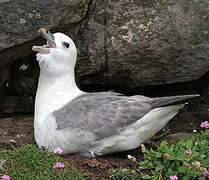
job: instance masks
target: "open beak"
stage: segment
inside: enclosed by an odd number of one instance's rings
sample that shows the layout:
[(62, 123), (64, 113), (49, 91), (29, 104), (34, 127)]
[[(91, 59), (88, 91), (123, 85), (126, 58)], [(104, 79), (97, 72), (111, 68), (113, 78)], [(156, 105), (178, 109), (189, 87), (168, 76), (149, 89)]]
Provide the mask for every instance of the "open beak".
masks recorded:
[(33, 45), (32, 50), (40, 53), (41, 54), (46, 54), (50, 53), (50, 49), (52, 48), (56, 48), (56, 45), (55, 40), (53, 34), (50, 33), (50, 31), (46, 32), (48, 31), (44, 28), (41, 28), (38, 30), (38, 34), (39, 32), (41, 36), (47, 40), (47, 44), (42, 46), (34, 46)]

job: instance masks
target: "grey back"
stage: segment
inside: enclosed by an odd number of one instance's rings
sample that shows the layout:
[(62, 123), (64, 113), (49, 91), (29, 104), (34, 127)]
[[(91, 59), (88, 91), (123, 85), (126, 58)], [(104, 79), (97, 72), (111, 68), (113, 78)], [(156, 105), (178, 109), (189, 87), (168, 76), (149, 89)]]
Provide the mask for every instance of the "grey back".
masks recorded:
[(54, 115), (56, 119), (57, 126), (57, 130), (69, 127), (75, 129), (79, 129), (83, 131), (93, 132), (99, 139), (102, 138), (107, 137), (111, 135), (119, 133), (124, 127), (135, 122), (146, 114), (151, 110), (151, 105), (144, 102), (145, 97), (142, 98), (142, 102), (138, 99), (136, 100), (126, 96), (122, 96), (121, 94), (110, 92), (101, 92), (99, 93), (89, 93), (79, 96), (69, 103), (62, 108), (54, 112)]

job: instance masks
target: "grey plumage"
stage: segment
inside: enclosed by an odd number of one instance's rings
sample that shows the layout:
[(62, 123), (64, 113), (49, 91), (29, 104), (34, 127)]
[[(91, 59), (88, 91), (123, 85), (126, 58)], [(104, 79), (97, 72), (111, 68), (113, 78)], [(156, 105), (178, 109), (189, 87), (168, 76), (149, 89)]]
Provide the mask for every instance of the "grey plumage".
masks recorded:
[(198, 94), (194, 94), (192, 95), (184, 95), (174, 96), (162, 97), (152, 98), (152, 108), (158, 107), (173, 103), (187, 99), (196, 97), (200, 97), (199, 96)]
[(56, 119), (57, 126), (57, 130), (63, 129), (69, 127), (73, 129), (80, 129), (81, 131), (92, 132), (94, 133), (98, 140), (106, 137), (111, 136), (120, 132), (129, 125), (135, 122), (141, 118), (148, 113), (151, 109), (182, 100), (198, 96), (200, 95), (196, 95), (174, 96), (167, 97), (151, 98), (139, 95), (127, 97), (117, 93), (111, 92), (100, 92), (98, 93), (87, 93), (80, 96), (76, 98), (62, 108), (58, 110), (53, 113)]

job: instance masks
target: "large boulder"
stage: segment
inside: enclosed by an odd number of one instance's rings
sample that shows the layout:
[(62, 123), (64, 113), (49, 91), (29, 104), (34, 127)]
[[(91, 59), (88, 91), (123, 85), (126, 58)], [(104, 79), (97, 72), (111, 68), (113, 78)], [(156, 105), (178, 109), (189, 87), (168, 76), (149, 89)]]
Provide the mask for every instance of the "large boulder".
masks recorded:
[[(35, 57), (31, 49), (32, 45), (43, 43), (37, 34), (37, 29), (42, 26), (52, 30), (52, 32), (61, 31), (71, 36), (76, 42), (78, 49), (78, 61), (76, 69), (77, 82), (81, 89), (90, 91), (111, 89), (124, 91), (157, 85), (164, 85), (171, 84), (170, 89), (174, 89), (172, 83), (182, 83), (197, 80), (202, 77), (208, 72), (209, 62), (209, 2), (200, 0), (116, 0), (62, 0), (58, 1), (52, 0), (18, 1), (4, 0), (0, 2), (0, 99), (0, 111), (8, 113), (17, 112), (28, 112), (32, 111), (34, 96), (36, 89), (39, 70)], [(22, 99), (22, 105), (17, 104), (20, 99)], [(199, 80), (199, 84), (205, 83)]]
[(81, 33), (81, 40), (79, 44), (82, 56), (79, 63), (81, 74), (80, 83), (87, 86), (98, 85), (112, 87), (120, 86), (122, 88), (130, 89), (144, 86), (170, 84), (195, 80), (207, 73), (209, 65), (209, 2), (198, 0), (152, 0), (112, 0), (110, 1), (97, 1), (89, 14), (89, 18)]

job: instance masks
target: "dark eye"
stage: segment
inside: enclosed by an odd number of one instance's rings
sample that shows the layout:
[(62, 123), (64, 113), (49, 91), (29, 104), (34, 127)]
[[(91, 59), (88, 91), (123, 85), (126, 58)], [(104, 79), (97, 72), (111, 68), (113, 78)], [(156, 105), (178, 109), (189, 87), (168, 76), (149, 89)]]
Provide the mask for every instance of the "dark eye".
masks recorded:
[(63, 45), (67, 48), (69, 48), (70, 44), (66, 42), (63, 42)]

